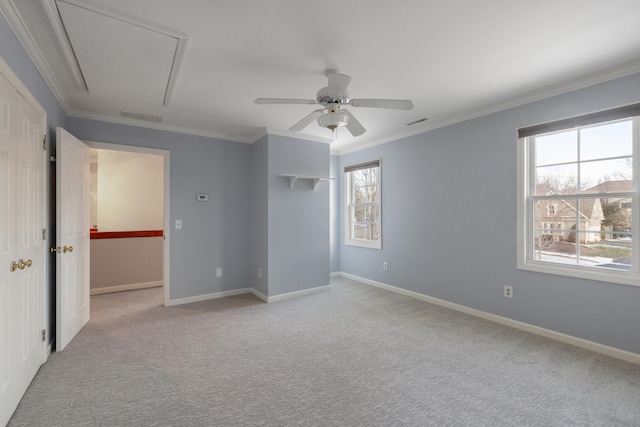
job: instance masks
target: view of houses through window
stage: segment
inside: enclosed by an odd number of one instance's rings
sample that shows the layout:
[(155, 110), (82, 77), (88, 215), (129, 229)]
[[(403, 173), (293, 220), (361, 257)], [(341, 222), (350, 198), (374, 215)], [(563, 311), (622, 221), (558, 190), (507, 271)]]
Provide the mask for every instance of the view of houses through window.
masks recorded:
[(529, 259), (566, 264), (570, 264), (628, 271), (632, 268), (633, 210), (634, 144), (634, 119), (626, 119), (538, 135), (530, 137), (529, 197), (531, 213), (529, 225), (532, 235)]

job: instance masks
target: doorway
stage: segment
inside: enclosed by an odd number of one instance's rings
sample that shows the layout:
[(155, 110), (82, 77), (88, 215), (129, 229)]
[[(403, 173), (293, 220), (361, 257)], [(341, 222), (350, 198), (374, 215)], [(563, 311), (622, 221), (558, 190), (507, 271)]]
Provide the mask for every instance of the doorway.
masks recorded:
[(165, 306), (169, 305), (170, 295), (169, 270), (170, 247), (169, 206), (169, 180), (170, 174), (169, 151), (132, 146), (86, 141), (92, 152), (91, 173), (97, 185), (92, 184), (89, 193), (91, 205), (91, 295), (97, 294), (162, 286)]

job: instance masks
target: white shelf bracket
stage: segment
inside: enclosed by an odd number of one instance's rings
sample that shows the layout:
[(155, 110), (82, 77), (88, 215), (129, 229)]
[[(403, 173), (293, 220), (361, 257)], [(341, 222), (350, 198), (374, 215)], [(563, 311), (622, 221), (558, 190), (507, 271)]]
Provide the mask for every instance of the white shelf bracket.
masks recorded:
[(298, 178), (298, 176), (291, 175), (290, 177), (289, 175), (290, 184), (289, 182), (290, 189), (293, 188), (294, 184)]

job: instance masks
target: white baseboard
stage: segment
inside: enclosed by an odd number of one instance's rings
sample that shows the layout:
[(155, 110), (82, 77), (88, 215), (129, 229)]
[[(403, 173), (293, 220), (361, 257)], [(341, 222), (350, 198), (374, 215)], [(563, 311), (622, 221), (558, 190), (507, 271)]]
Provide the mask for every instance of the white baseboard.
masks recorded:
[(602, 354), (636, 364), (640, 364), (640, 354), (630, 352), (572, 336), (544, 328), (511, 319), (450, 302), (412, 291), (407, 290), (347, 273), (340, 272), (340, 276), (407, 296), (464, 313), (511, 327), (582, 348)]
[(340, 276), (341, 272), (337, 271), (339, 272), (332, 272), (330, 273), (330, 277), (336, 277)]
[(267, 296), (253, 288), (244, 288), (201, 295), (170, 300), (168, 306), (173, 306), (214, 299), (232, 296), (249, 293), (253, 294), (264, 302), (271, 303), (287, 299), (299, 297), (320, 292), (331, 290), (331, 285), (327, 285), (274, 296)]
[(249, 293), (254, 293), (254, 290), (251, 288), (242, 288), (240, 289), (232, 290), (194, 296), (175, 299), (170, 299), (168, 306), (173, 306), (191, 303), (226, 297)]
[(331, 285), (324, 285), (326, 286), (321, 286), (313, 288), (297, 291), (289, 293), (281, 294), (267, 297), (267, 302), (270, 303), (303, 296), (320, 292), (328, 291), (331, 289)]
[(265, 295), (259, 291), (258, 292), (255, 288), (252, 288), (251, 287), (250, 292), (263, 301), (268, 303), (269, 301), (268, 296)]
[(100, 294), (118, 292), (132, 290), (143, 289), (163, 286), (164, 282), (162, 281), (155, 281), (151, 282), (139, 283), (113, 286), (94, 288), (90, 289), (90, 295), (96, 295)]

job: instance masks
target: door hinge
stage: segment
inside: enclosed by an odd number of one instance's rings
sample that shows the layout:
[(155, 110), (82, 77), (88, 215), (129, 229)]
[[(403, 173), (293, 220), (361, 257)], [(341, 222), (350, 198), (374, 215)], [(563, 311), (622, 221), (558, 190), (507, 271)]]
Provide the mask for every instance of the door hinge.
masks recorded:
[(43, 229), (42, 232), (42, 240), (45, 241), (46, 241), (46, 229)]
[(47, 151), (47, 138), (46, 133), (43, 137), (43, 150)]
[(46, 340), (46, 331), (44, 328), (41, 332), (42, 342), (45, 342)]

